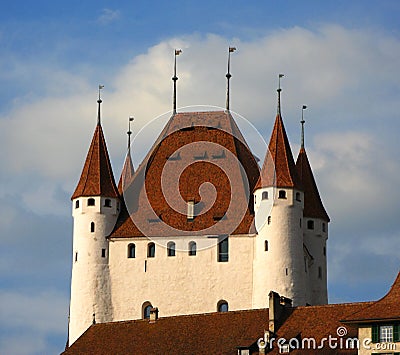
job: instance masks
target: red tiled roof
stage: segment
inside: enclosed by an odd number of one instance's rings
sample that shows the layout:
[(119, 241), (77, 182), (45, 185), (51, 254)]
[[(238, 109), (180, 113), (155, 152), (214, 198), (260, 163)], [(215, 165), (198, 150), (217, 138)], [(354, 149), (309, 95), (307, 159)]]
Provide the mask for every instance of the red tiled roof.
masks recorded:
[(130, 150), (129, 149), (124, 163), (124, 164), (119, 181), (118, 186), (118, 190), (121, 196), (123, 193), (123, 188), (129, 186), (129, 185), (132, 181), (134, 173), (134, 169), (130, 152)]
[(329, 222), (329, 217), (322, 203), (319, 193), (312, 171), (305, 149), (302, 147), (300, 150), (296, 163), (296, 167), (298, 175), (302, 185), (304, 193), (304, 216), (311, 218), (318, 218)]
[(119, 196), (115, 182), (110, 162), (106, 144), (102, 128), (99, 123), (96, 127), (94, 134), (78, 184), (71, 198), (74, 199), (83, 196), (100, 196), (118, 198)]
[(288, 138), (285, 129), (281, 115), (278, 113), (276, 117), (267, 152), (261, 172), (260, 178), (256, 184), (256, 188), (275, 186), (283, 188), (294, 188), (292, 187), (301, 188), (297, 174), (293, 157)]
[(393, 284), (390, 290), (384, 297), (377, 301), (367, 306), (363, 307), (363, 309), (344, 318), (344, 322), (357, 323), (372, 321), (379, 321), (400, 320), (400, 272), (399, 272), (396, 279)]
[[(133, 354), (137, 355), (146, 354), (217, 354), (232, 355), (237, 354), (237, 347), (251, 347), (257, 351), (256, 341), (264, 335), (264, 331), (268, 329), (268, 309), (233, 311), (222, 313), (214, 313), (160, 318), (152, 323), (147, 320), (137, 320), (106, 323), (93, 325), (63, 354)], [(277, 339), (282, 338), (288, 339), (295, 338), (301, 339), (314, 337), (318, 346), (324, 337), (337, 337), (337, 327), (342, 326), (340, 319), (351, 313), (359, 310), (370, 303), (354, 303), (352, 304), (343, 304), (290, 308), (286, 309), (283, 316), (283, 323), (277, 331), (274, 348), (269, 354), (278, 354)], [(348, 350), (330, 349), (326, 341), (324, 348), (316, 351), (307, 349), (290, 352), (296, 354), (357, 354), (357, 350)], [(357, 337), (357, 328), (352, 325), (346, 325), (347, 335), (343, 338), (352, 337)]]
[(268, 310), (251, 310), (245, 311), (218, 313), (160, 318), (152, 323), (147, 320), (140, 320), (106, 323), (93, 325), (63, 354), (94, 354), (98, 355), (107, 354), (133, 354), (137, 355), (146, 354), (216, 354), (237, 355), (237, 345), (247, 346), (263, 336), (265, 327), (268, 323)]
[[(253, 230), (253, 199), (252, 192), (259, 175), (259, 167), (230, 113), (222, 111), (212, 112), (186, 112), (173, 115), (134, 175), (132, 183), (125, 192), (125, 203), (129, 209), (123, 209), (111, 237), (127, 237), (147, 235), (161, 236), (170, 235), (170, 231), (164, 228), (167, 226), (186, 233), (200, 232), (215, 225), (214, 234), (224, 234), (233, 227), (229, 234), (247, 234)], [(188, 221), (186, 210), (188, 200), (198, 203), (195, 208), (204, 208), (205, 212)], [(214, 193), (208, 189), (200, 197), (201, 186), (210, 183), (215, 187), (215, 202), (205, 207), (200, 204)], [(155, 219), (158, 219), (164, 223), (150, 223)], [(243, 170), (239, 169), (242, 164)]]

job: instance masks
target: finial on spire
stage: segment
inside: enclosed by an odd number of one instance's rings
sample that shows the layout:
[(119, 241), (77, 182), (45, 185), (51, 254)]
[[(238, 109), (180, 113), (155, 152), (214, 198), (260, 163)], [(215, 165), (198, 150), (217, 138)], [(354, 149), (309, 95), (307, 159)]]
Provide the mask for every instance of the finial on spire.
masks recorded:
[(130, 150), (131, 140), (131, 133), (132, 135), (131, 126), (131, 122), (134, 121), (134, 117), (132, 116), (129, 117), (128, 125), (128, 129), (127, 133), (128, 137), (128, 150)]
[(177, 66), (177, 61), (176, 57), (182, 53), (182, 50), (180, 49), (175, 49), (174, 52), (174, 75), (172, 79), (174, 83), (173, 102), (173, 114), (176, 114), (176, 99), (177, 83), (176, 83), (178, 79), (177, 74), (176, 68)]
[(104, 87), (104, 85), (99, 85), (98, 88), (98, 101), (97, 99), (98, 107), (98, 111), (97, 124), (100, 125), (101, 123), (101, 115), (100, 106), (102, 102), (101, 97), (101, 91)]
[(230, 111), (230, 79), (232, 76), (230, 72), (230, 59), (231, 53), (233, 53), (236, 49), (236, 47), (230, 47), (229, 45), (228, 54), (228, 68), (226, 76), (227, 80), (227, 89), (226, 106), (226, 110)]
[(282, 91), (281, 86), (281, 78), (284, 77), (284, 74), (279, 74), (278, 77), (278, 90), (277, 88), (278, 95), (278, 99), (277, 114), (280, 115), (281, 115), (281, 106), (280, 102), (281, 92)]
[(304, 148), (304, 126), (305, 122), (304, 117), (304, 110), (308, 108), (306, 107), (308, 106), (304, 105), (302, 107), (302, 114), (301, 127), (302, 125), (301, 132), (301, 148)]

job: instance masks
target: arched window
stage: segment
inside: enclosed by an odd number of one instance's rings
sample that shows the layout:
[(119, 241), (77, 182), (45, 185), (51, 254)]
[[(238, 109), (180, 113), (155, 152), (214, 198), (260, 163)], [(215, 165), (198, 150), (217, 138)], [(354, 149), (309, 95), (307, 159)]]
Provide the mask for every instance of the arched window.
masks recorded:
[(169, 257), (174, 256), (175, 256), (175, 243), (171, 241), (169, 243), (168, 241), (167, 248), (167, 254)]
[(155, 244), (152, 242), (148, 244), (147, 257), (155, 257)]
[(195, 256), (197, 252), (197, 247), (196, 242), (192, 241), (190, 242), (189, 243), (189, 248), (188, 252), (189, 256)]
[(95, 206), (95, 199), (93, 198), (89, 198), (87, 201), (87, 206)]
[(79, 200), (76, 200), (75, 203), (75, 208), (79, 208)]
[(264, 200), (268, 199), (268, 191), (264, 191), (262, 194), (262, 200)]
[(301, 197), (300, 192), (296, 192), (296, 200), (300, 202), (301, 201)]
[(90, 229), (91, 233), (94, 233), (95, 231), (95, 223), (93, 222), (91, 222)]
[(128, 258), (135, 258), (135, 245), (134, 243), (130, 243), (128, 246)]
[(153, 307), (152, 306), (150, 302), (145, 302), (142, 306), (142, 315), (143, 319), (149, 319), (150, 317), (150, 312)]
[(280, 199), (286, 199), (286, 191), (284, 190), (279, 190), (278, 197)]
[(105, 201), (104, 206), (107, 207), (111, 207), (111, 199), (105, 199)]
[(217, 311), (220, 312), (228, 312), (228, 303), (224, 300), (220, 300), (217, 305)]
[(265, 251), (268, 251), (268, 246), (269, 248), (268, 244), (268, 240), (265, 240), (264, 247), (265, 245)]
[(309, 220), (308, 222), (307, 220), (307, 227), (309, 230), (313, 230), (314, 228), (314, 222), (313, 220)]

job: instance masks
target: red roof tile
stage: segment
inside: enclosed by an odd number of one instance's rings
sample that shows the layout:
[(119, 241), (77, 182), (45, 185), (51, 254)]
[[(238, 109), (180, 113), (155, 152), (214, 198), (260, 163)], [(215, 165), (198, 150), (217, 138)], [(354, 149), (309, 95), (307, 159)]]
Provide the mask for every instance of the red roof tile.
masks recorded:
[[(252, 191), (259, 176), (259, 166), (229, 112), (216, 111), (214, 112), (194, 112), (178, 113), (170, 119), (154, 145), (134, 175), (132, 183), (125, 192), (125, 203), (129, 208), (122, 210), (112, 237), (152, 236), (172, 235), (169, 226), (183, 233), (216, 234), (248, 234), (252, 229), (254, 216)], [(191, 221), (187, 218), (187, 201), (194, 201), (197, 209), (204, 213), (197, 216)], [(200, 189), (211, 185), (215, 186), (215, 195), (212, 189)], [(207, 198), (215, 197), (214, 203), (207, 204)], [(203, 231), (209, 228), (214, 228), (212, 233)], [(158, 218), (162, 223), (150, 223)]]
[(118, 198), (119, 196), (115, 182), (110, 162), (106, 144), (101, 125), (99, 123), (96, 127), (94, 134), (78, 184), (71, 198), (74, 199), (83, 196), (100, 196)]
[(292, 153), (281, 115), (278, 113), (276, 117), (267, 152), (261, 172), (260, 178), (256, 184), (256, 188), (275, 186), (283, 188), (294, 188), (292, 187), (300, 188), (300, 183), (298, 178)]
[(302, 147), (300, 150), (296, 163), (296, 167), (298, 175), (302, 185), (304, 193), (304, 217), (314, 218), (318, 218), (329, 222), (329, 217), (324, 207), (320, 197), (319, 193), (312, 171), (305, 149)]
[(346, 322), (355, 323), (359, 323), (371, 321), (379, 321), (400, 320), (400, 272), (399, 272), (396, 279), (393, 284), (390, 290), (384, 297), (377, 301), (369, 305), (364, 307), (359, 311), (350, 315), (343, 320)]
[[(106, 323), (93, 325), (63, 354), (136, 354), (220, 354), (231, 355), (237, 354), (237, 347), (251, 347), (256, 350), (253, 354), (257, 353), (257, 340), (264, 336), (264, 331), (268, 329), (268, 309), (233, 311), (222, 313), (214, 313), (160, 318), (153, 322), (146, 320), (137, 320)], [(301, 339), (314, 337), (318, 346), (324, 337), (337, 337), (337, 327), (342, 326), (340, 319), (351, 313), (359, 310), (370, 303), (354, 303), (352, 304), (343, 304), (290, 308), (286, 309), (283, 316), (283, 323), (277, 331), (274, 348), (270, 354), (278, 354), (277, 339), (282, 338), (288, 339), (295, 338)], [(357, 350), (351, 350), (329, 349), (327, 341), (322, 349), (315, 351), (307, 349), (293, 351), (294, 354), (357, 354)], [(352, 325), (346, 325), (347, 334), (344, 338), (357, 337), (357, 328)]]

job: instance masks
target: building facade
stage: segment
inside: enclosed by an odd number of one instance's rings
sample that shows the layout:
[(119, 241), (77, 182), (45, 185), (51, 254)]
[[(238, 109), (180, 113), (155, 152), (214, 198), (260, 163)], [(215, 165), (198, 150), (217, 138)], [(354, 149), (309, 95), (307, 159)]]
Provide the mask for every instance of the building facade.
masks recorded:
[(69, 344), (74, 343), (91, 324), (147, 318), (157, 310), (163, 317), (179, 315), (258, 309), (267, 307), (270, 290), (290, 298), (295, 306), (327, 304), (326, 246), (329, 218), (323, 206), (303, 143), (295, 163), (283, 122), (280, 105), (280, 90), (278, 90), (278, 109), (266, 156), (261, 169), (229, 111), (193, 112), (174, 113), (139, 167), (134, 171), (129, 150), (117, 187), (112, 170), (100, 119), (101, 100), (98, 101), (98, 121), (80, 178), (72, 199), (72, 214), (74, 219), (71, 293), (69, 331)]

